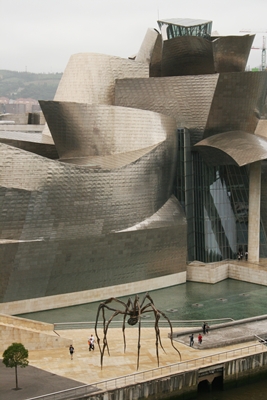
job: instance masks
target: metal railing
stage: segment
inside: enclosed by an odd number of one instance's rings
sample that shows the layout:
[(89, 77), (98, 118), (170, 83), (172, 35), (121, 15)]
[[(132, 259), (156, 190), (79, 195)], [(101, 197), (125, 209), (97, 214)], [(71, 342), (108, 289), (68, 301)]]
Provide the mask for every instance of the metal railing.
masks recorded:
[[(54, 330), (56, 331), (60, 330), (77, 329), (91, 329), (91, 330), (95, 328), (95, 321), (89, 321), (87, 322), (72, 322), (54, 323)], [(171, 320), (172, 327), (174, 328), (189, 327), (187, 328), (195, 327), (199, 328), (203, 325), (203, 320)], [(216, 319), (205, 320), (209, 325), (213, 325), (230, 322), (235, 321), (231, 318), (222, 318)], [(153, 327), (155, 323), (154, 319), (149, 320), (147, 319), (142, 319), (142, 327)], [(122, 320), (113, 320), (110, 324), (110, 328), (122, 328)], [(160, 327), (165, 328), (163, 327), (169, 328), (169, 324), (167, 320), (163, 319), (159, 321)], [(97, 326), (102, 327), (102, 321), (99, 321)], [(135, 328), (138, 324), (134, 326)]]
[(199, 358), (189, 360), (173, 364), (128, 375), (103, 381), (93, 383), (89, 385), (85, 385), (45, 395), (27, 399), (28, 400), (56, 400), (74, 398), (78, 396), (94, 394), (100, 391), (105, 391), (140, 383), (146, 381), (165, 376), (169, 376), (175, 374), (184, 372), (190, 370), (192, 370), (206, 366), (210, 366), (233, 359), (235, 359), (257, 353), (263, 353), (267, 351), (266, 345), (259, 343), (254, 343), (256, 344), (244, 347), (226, 351), (209, 355)]

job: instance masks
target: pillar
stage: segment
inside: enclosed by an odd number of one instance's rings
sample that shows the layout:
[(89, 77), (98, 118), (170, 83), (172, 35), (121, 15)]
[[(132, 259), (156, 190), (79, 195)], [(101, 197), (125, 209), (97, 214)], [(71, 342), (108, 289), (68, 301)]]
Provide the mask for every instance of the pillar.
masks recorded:
[(248, 228), (248, 261), (255, 263), (259, 262), (260, 233), (260, 211), (261, 189), (261, 161), (258, 161), (250, 164), (249, 178), (249, 205)]

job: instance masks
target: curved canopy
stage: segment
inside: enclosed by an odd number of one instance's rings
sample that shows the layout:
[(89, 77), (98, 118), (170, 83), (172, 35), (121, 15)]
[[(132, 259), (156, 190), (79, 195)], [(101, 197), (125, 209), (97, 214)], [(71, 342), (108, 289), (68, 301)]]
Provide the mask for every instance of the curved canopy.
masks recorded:
[(243, 166), (260, 160), (267, 159), (267, 139), (256, 135), (241, 131), (231, 131), (211, 136), (201, 141), (194, 145), (194, 149), (201, 153), (202, 156), (207, 164), (216, 165), (234, 165)]

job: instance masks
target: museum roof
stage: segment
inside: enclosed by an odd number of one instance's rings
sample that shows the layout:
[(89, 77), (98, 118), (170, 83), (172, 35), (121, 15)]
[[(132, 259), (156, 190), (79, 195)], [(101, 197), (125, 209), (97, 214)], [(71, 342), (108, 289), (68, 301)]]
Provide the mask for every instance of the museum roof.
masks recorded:
[(158, 23), (163, 24), (170, 24), (179, 26), (188, 27), (197, 26), (210, 23), (213, 21), (209, 20), (195, 19), (186, 18), (173, 18), (169, 19), (166, 19), (158, 20)]

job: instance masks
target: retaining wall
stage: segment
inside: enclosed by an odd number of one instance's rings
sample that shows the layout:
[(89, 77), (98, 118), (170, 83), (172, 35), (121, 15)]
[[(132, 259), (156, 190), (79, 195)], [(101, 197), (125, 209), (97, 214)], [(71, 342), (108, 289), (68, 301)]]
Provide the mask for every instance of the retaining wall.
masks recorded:
[(267, 372), (267, 352), (263, 352), (257, 354), (241, 357), (233, 360), (211, 365), (206, 367), (175, 374), (136, 384), (130, 385), (126, 387), (100, 392), (86, 396), (76, 397), (76, 400), (121, 400), (125, 399), (134, 400), (162, 400), (166, 399), (185, 400), (195, 398), (199, 383), (205, 379), (211, 384), (213, 376), (217, 377), (221, 374), (223, 381), (224, 389), (225, 389), (254, 381), (259, 377), (266, 376)]

